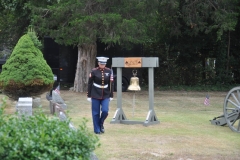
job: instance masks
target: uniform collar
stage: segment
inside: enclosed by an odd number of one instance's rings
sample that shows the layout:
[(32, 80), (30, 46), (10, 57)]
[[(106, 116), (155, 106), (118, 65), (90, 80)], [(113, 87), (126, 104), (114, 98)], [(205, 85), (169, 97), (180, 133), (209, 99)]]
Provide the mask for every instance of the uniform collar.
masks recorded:
[(106, 67), (102, 68), (98, 67), (99, 70), (104, 70), (105, 68)]

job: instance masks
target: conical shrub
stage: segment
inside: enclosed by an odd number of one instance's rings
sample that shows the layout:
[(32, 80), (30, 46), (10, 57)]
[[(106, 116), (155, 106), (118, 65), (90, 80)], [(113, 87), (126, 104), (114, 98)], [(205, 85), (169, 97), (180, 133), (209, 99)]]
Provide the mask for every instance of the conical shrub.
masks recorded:
[(20, 38), (13, 51), (10, 57), (2, 67), (2, 71), (0, 75), (0, 86), (4, 94), (5, 94), (11, 98), (16, 99), (20, 97), (30, 97), (39, 95), (51, 89), (53, 84), (53, 74), (51, 69), (45, 60), (42, 53), (34, 44), (29, 34), (25, 34)]

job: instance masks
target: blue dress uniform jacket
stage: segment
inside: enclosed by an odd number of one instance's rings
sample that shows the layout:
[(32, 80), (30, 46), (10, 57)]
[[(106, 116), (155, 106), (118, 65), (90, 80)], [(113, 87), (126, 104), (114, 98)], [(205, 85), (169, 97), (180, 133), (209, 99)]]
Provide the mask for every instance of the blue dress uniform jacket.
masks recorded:
[(113, 98), (113, 92), (114, 86), (111, 75), (112, 74), (111, 69), (110, 69), (106, 67), (102, 69), (98, 67), (97, 67), (93, 69), (92, 70), (89, 76), (88, 87), (88, 92), (87, 97), (92, 98), (98, 99)]

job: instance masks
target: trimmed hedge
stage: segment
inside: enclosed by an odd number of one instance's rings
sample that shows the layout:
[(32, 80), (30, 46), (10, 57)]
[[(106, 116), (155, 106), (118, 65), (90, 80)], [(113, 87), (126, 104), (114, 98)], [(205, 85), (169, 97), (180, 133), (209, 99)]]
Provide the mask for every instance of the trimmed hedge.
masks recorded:
[(33, 38), (34, 34), (30, 33), (24, 35), (20, 38), (11, 55), (4, 65), (2, 67), (2, 71), (0, 75), (0, 86), (5, 94), (14, 99), (18, 99), (20, 97), (30, 97), (39, 95), (51, 89), (54, 81), (53, 78), (53, 74), (51, 69), (45, 60), (42, 53), (38, 48), (36, 41), (37, 40)]

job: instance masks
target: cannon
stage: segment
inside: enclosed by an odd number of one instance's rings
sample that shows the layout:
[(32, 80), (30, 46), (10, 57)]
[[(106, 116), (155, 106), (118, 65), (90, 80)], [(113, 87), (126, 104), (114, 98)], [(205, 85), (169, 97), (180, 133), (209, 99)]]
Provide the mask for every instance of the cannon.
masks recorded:
[(223, 111), (223, 115), (216, 117), (212, 120), (210, 120), (211, 122), (211, 124), (221, 126), (228, 125), (229, 127), (232, 131), (240, 133), (240, 87), (233, 87), (228, 93), (224, 100)]

